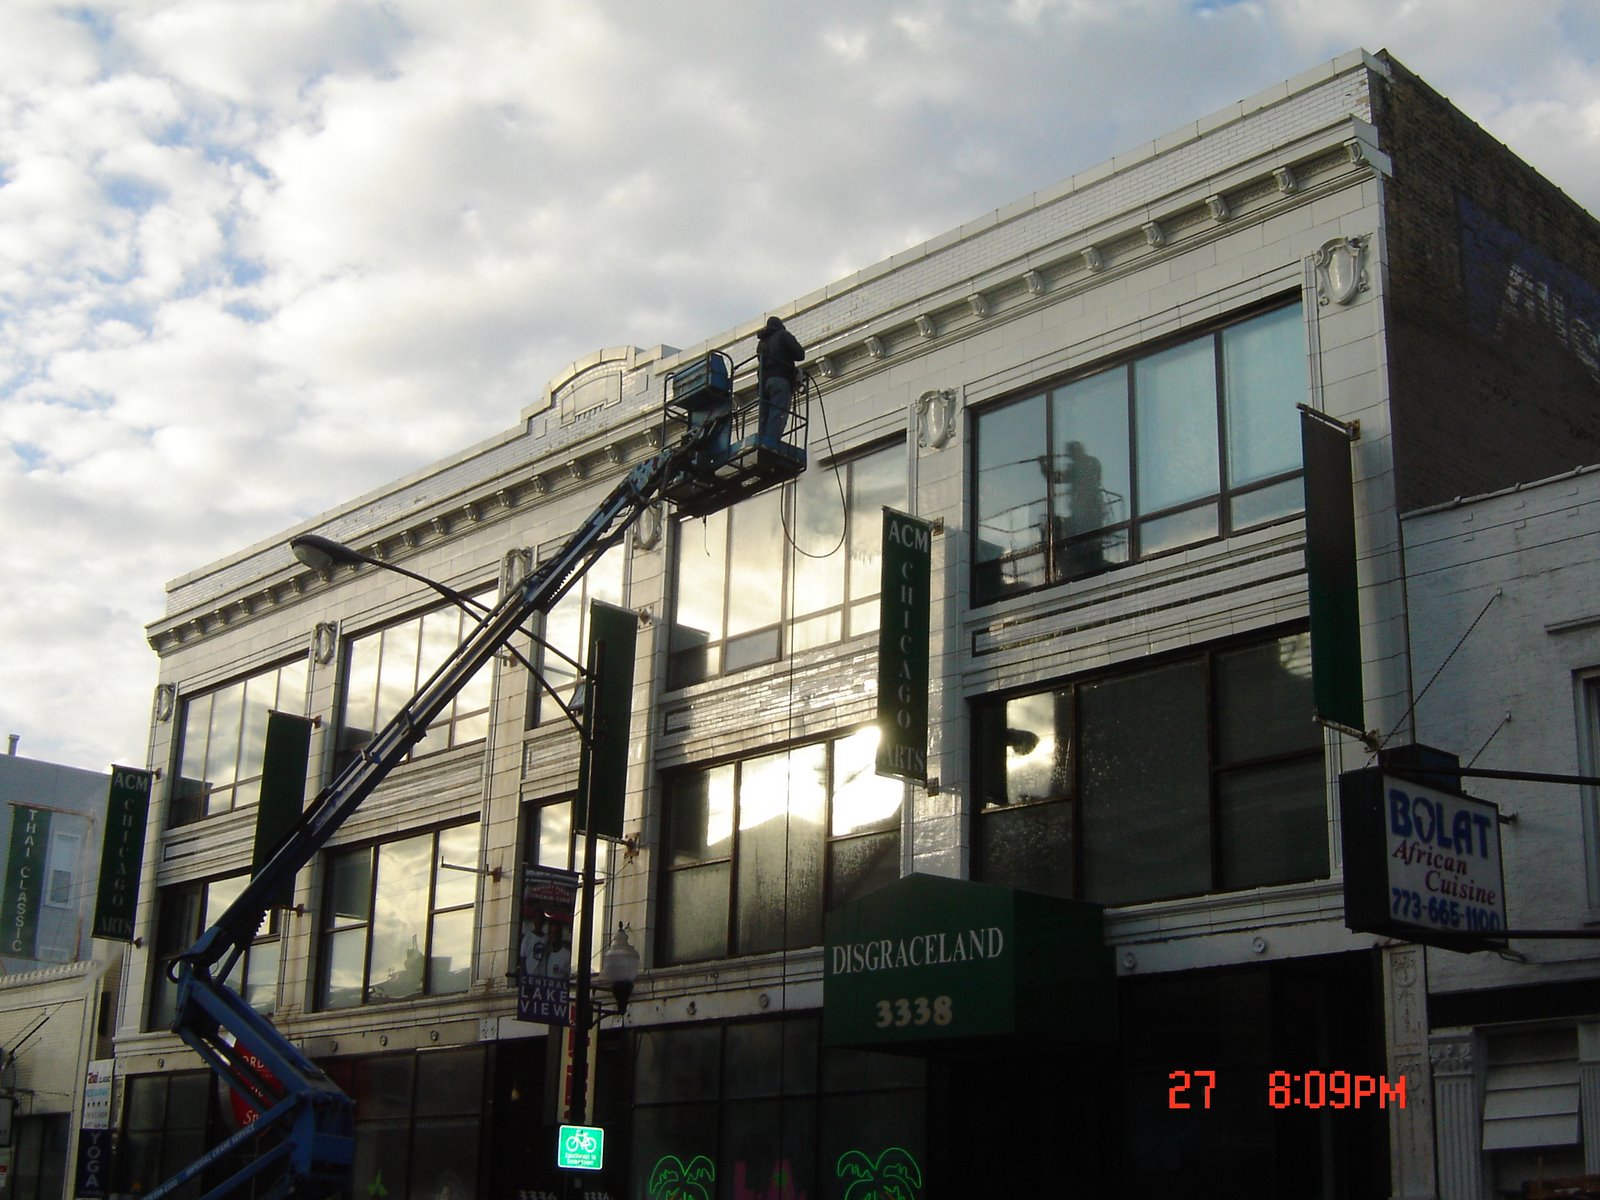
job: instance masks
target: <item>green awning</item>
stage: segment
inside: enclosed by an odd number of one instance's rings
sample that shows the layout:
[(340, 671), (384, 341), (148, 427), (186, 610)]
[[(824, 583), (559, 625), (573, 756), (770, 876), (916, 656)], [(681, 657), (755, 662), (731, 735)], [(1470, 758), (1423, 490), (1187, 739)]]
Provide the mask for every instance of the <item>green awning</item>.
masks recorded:
[(828, 914), (826, 921), (824, 978), (824, 1040), (827, 1045), (924, 1052), (1020, 1037), (1057, 1046), (1104, 1041), (1115, 1033), (1114, 974), (1111, 952), (1104, 942), (1102, 909), (1097, 905), (925, 874), (913, 874)]

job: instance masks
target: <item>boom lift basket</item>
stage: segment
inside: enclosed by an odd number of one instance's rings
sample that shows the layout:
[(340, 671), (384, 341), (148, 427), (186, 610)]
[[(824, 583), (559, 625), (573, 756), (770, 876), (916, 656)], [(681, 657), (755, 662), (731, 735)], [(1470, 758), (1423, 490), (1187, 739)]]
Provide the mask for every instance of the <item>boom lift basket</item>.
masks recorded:
[(702, 516), (795, 478), (805, 470), (808, 407), (803, 386), (797, 388), (782, 433), (775, 438), (760, 435), (760, 397), (755, 390), (738, 399), (733, 390), (731, 359), (724, 352), (714, 351), (669, 375), (664, 382), (664, 439), (667, 444), (706, 425), (722, 423), (693, 461), (662, 489), (683, 516)]

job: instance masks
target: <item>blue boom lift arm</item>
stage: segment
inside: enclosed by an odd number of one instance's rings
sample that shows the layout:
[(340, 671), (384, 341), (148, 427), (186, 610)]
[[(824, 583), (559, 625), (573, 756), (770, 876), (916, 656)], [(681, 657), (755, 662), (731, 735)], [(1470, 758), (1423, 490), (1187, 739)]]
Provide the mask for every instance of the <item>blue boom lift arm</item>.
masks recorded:
[(517, 632), (530, 616), (548, 611), (658, 496), (669, 495), (685, 510), (704, 513), (792, 478), (805, 468), (805, 450), (792, 444), (805, 427), (798, 413), (786, 438), (729, 443), (729, 424), (749, 415), (733, 411), (728, 358), (716, 352), (669, 380), (668, 417), (682, 419), (687, 431), (675, 442), (634, 468), (552, 558), (536, 568), (500, 601), (357, 757), (314, 799), (301, 820), (230, 906), (169, 968), (178, 985), (173, 1029), (260, 1115), (251, 1123), (146, 1195), (159, 1200), (201, 1176), (247, 1142), (262, 1138), (251, 1161), (212, 1187), (203, 1200), (226, 1195), (279, 1165), (259, 1197), (317, 1200), (347, 1186), (354, 1145), (353, 1102), (267, 1019), (224, 983), (262, 924), (269, 905), (406, 755), (460, 690)]

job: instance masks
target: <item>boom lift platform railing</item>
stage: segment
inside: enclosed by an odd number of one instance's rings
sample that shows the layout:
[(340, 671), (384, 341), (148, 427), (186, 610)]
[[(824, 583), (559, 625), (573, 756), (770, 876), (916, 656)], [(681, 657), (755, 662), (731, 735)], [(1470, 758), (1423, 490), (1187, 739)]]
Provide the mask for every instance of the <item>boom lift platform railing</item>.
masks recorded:
[(693, 431), (710, 425), (712, 432), (705, 453), (692, 460), (687, 469), (668, 481), (665, 492), (682, 516), (702, 516), (796, 476), (805, 470), (808, 405), (804, 388), (798, 388), (781, 432), (762, 433), (760, 390), (739, 402), (733, 386), (734, 369), (727, 354), (714, 352), (665, 378), (663, 385), (663, 415), (669, 431)]
[(204, 1200), (221, 1197), (278, 1167), (257, 1197), (317, 1200), (347, 1187), (354, 1146), (353, 1103), (317, 1066), (225, 982), (253, 940), (273, 898), (321, 850), (349, 816), (407, 755), (461, 689), (536, 614), (547, 612), (663, 493), (689, 515), (704, 515), (792, 479), (805, 469), (805, 411), (796, 409), (783, 437), (762, 437), (753, 426), (755, 404), (734, 409), (728, 356), (715, 351), (668, 378), (664, 448), (632, 469), (558, 552), (508, 591), (359, 755), (311, 802), (302, 818), (230, 906), (168, 969), (178, 986), (173, 1028), (259, 1116), (247, 1126), (147, 1194), (147, 1200), (160, 1200), (212, 1170), (225, 1171), (227, 1157), (255, 1140), (254, 1157), (204, 1192)]

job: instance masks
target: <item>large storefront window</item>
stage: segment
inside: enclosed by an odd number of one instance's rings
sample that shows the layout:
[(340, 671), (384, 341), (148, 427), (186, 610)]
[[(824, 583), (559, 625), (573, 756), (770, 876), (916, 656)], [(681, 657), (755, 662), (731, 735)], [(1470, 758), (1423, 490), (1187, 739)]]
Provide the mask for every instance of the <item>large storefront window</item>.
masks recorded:
[(1293, 304), (977, 414), (975, 473), (974, 600), (978, 605), (1039, 587), (1088, 576), (1147, 557), (1280, 519), (1303, 509), (1297, 404), (1306, 400), (1306, 357), (1300, 307)]
[[(216, 1079), (209, 1071), (133, 1075), (127, 1078), (121, 1136), (113, 1159), (117, 1193), (136, 1195), (148, 1191), (199, 1159), (221, 1135), (216, 1113)], [(174, 1194), (184, 1200), (189, 1200), (202, 1194), (201, 1179), (194, 1179)]]
[(303, 658), (185, 700), (180, 719), (177, 778), (170, 790), (169, 825), (178, 827), (206, 816), (255, 804), (259, 796), (269, 712), (276, 711), (302, 715), (307, 711), (308, 664)]
[(873, 773), (878, 730), (871, 726), (847, 737), (679, 774), (666, 781), (666, 846), (659, 953), (664, 964), (819, 945), (824, 912), (899, 877), (902, 784)]
[[(632, 1196), (637, 1200), (667, 1196), (790, 1197), (920, 1195), (925, 1154), (925, 1067), (921, 1059), (821, 1048), (815, 1017), (782, 1021), (659, 1028), (640, 1032), (636, 1042)], [(888, 1184), (899, 1178), (900, 1192), (874, 1191), (865, 1180)]]
[(481, 1193), (478, 1184), (481, 1147), (487, 1125), (484, 1119), (485, 1051), (481, 1046), (322, 1062), (329, 1076), (354, 1101), (355, 1141), (351, 1194), (387, 1200), (467, 1200)]
[(1075, 681), (1044, 691), (983, 700), (974, 705), (979, 799), (976, 873), (980, 879), (1045, 893), (1118, 904), (1323, 878), (1328, 874), (1328, 825), (1320, 728), (1313, 722), (1308, 635), (1302, 632), (1220, 647), (1133, 670)]
[(71, 1118), (64, 1114), (17, 1117), (14, 1133), (12, 1184), (7, 1188), (7, 1200), (59, 1200), (66, 1186), (67, 1156)]
[(785, 650), (783, 630), (788, 624), (790, 653), (869, 633), (878, 627), (882, 507), (905, 508), (905, 449), (896, 445), (833, 466), (813, 467), (792, 486), (770, 491), (702, 519), (678, 523), (669, 685), (676, 688), (778, 659)]
[[(450, 604), (422, 615), (349, 641), (336, 769), (342, 769), (409, 701), (474, 627), (477, 617)], [(485, 664), (447, 705), (412, 754), (428, 754), (480, 740), (487, 736), (492, 683), (491, 664)], [(491, 591), (477, 594), (473, 599), (492, 606), (496, 595)]]
[[(176, 1010), (177, 985), (168, 977), (168, 969), (177, 956), (191, 947), (205, 929), (210, 928), (244, 888), (249, 879), (246, 874), (208, 882), (177, 885), (161, 889), (158, 898), (158, 916), (154, 953), (152, 994), (148, 1027), (159, 1030), (169, 1027)], [(276, 1008), (281, 939), (281, 909), (269, 908), (258, 934), (224, 982), (259, 1012), (270, 1015)]]
[(317, 998), (321, 1010), (467, 991), (471, 981), (479, 837), (478, 825), (474, 822), (398, 840), (336, 852), (329, 857), (325, 894)]

